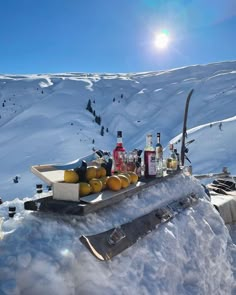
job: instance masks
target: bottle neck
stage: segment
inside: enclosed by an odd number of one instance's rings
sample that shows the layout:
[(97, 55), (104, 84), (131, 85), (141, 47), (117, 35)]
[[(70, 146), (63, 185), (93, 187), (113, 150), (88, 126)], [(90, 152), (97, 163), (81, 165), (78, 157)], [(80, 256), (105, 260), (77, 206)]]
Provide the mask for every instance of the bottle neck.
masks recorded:
[(153, 146), (152, 145), (152, 136), (151, 135), (147, 135), (146, 138), (146, 145), (145, 150), (154, 150)]
[(170, 144), (169, 147), (170, 152), (172, 153), (174, 150), (174, 145), (172, 144)]
[(160, 135), (157, 135), (157, 144), (160, 145)]
[(123, 142), (122, 137), (117, 137), (117, 142), (116, 146), (119, 147), (123, 147)]

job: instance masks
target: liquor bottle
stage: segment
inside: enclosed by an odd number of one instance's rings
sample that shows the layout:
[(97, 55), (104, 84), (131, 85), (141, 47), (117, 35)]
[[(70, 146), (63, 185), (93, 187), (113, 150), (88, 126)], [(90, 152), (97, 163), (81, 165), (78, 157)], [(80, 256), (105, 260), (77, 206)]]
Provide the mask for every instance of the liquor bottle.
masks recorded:
[(159, 159), (163, 160), (163, 150), (160, 140), (160, 133), (157, 133), (157, 137), (156, 150), (156, 158)]
[(148, 178), (151, 177), (156, 177), (156, 153), (154, 148), (152, 144), (152, 136), (151, 134), (147, 134), (146, 139), (146, 145), (144, 151), (144, 165), (145, 167), (144, 176)]
[(139, 179), (142, 175), (142, 157), (143, 159), (142, 155), (143, 151), (141, 150), (137, 150), (137, 155), (135, 165), (136, 165), (135, 172), (138, 175)]
[(158, 177), (162, 177), (163, 175), (163, 150), (160, 140), (160, 133), (157, 133), (157, 137), (156, 150), (156, 176)]
[(125, 158), (126, 156), (126, 151), (123, 145), (122, 135), (122, 131), (117, 131), (117, 143), (115, 148), (113, 151), (113, 171), (114, 173), (121, 172), (125, 172), (126, 170)]
[(177, 169), (177, 159), (176, 155), (174, 151), (174, 145), (172, 144), (169, 145), (169, 150), (170, 154), (166, 161), (167, 168), (167, 172), (172, 172)]
[(126, 165), (127, 171), (135, 171), (136, 166), (135, 165), (137, 154), (136, 150), (132, 150), (134, 151), (128, 153), (127, 155), (126, 153)]

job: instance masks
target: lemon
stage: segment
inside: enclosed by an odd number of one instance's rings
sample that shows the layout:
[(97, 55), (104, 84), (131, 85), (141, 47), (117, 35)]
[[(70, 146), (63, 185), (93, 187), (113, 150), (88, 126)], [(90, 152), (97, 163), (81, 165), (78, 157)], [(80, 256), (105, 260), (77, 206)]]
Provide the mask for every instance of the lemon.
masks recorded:
[(86, 170), (86, 174), (85, 175), (86, 181), (88, 181), (92, 179), (92, 178), (96, 178), (96, 173), (97, 167), (95, 166), (88, 166)]
[(130, 172), (127, 174), (129, 174), (131, 179), (131, 183), (134, 184), (138, 182), (138, 175), (134, 172)]
[(105, 189), (106, 187), (107, 178), (109, 177), (106, 176), (101, 177), (99, 180), (101, 180), (103, 185), (102, 189)]
[(96, 172), (96, 178), (100, 178), (106, 176), (106, 169), (103, 167), (97, 167)]
[(79, 176), (75, 171), (71, 170), (65, 170), (64, 173), (64, 181), (67, 183), (77, 183), (79, 180)]
[(107, 188), (109, 188), (111, 190), (115, 191), (119, 191), (121, 188), (122, 187), (120, 178), (118, 176), (114, 175), (109, 177), (108, 176), (106, 183)]
[(103, 185), (102, 181), (96, 178), (94, 178), (90, 180), (89, 183), (91, 187), (91, 191), (92, 193), (96, 193), (101, 192)]
[(82, 197), (87, 195), (91, 193), (91, 188), (90, 184), (89, 184), (85, 182), (81, 182), (79, 188), (79, 196)]
[(120, 178), (121, 182), (122, 189), (123, 188), (125, 188), (129, 186), (130, 185), (130, 181), (128, 177), (122, 174), (119, 174), (118, 177)]
[(129, 180), (129, 183), (131, 183), (131, 176), (128, 172), (126, 173), (122, 173), (118, 174), (118, 176), (122, 175), (126, 176)]

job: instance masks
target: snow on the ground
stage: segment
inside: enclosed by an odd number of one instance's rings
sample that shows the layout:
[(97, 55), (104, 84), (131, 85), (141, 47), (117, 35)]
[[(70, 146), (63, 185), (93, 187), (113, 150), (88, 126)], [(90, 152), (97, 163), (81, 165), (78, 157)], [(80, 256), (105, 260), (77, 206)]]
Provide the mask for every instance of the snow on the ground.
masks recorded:
[[(0, 275), (0, 294), (22, 294), (26, 295), (51, 294), (67, 295), (84, 294), (191, 294), (231, 294), (231, 291), (236, 291), (235, 281), (236, 275), (236, 270), (232, 268), (232, 259), (236, 259), (236, 246), (232, 243), (228, 231), (221, 218), (209, 201), (198, 181), (185, 176), (180, 175), (153, 187), (142, 193), (127, 199), (114, 206), (96, 212), (83, 217), (60, 216), (27, 212), (22, 210), (24, 200), (17, 200), (13, 202), (17, 208), (17, 213), (14, 219), (7, 219), (7, 203), (0, 207), (4, 220), (2, 227), (4, 235), (0, 245)], [(199, 203), (181, 213), (165, 225), (161, 226), (121, 254), (109, 262), (102, 262), (95, 259), (79, 240), (80, 235), (97, 233), (118, 225), (150, 211), (174, 198), (178, 198), (191, 192), (196, 192), (201, 198)]]
[[(226, 227), (218, 213), (210, 203), (198, 181), (181, 176), (176, 177), (174, 181), (161, 184), (143, 193), (124, 200), (115, 206), (103, 209), (83, 217), (61, 216), (34, 213), (24, 210), (24, 201), (34, 198), (36, 184), (42, 182), (29, 171), (32, 165), (68, 162), (90, 153), (93, 148), (112, 150), (115, 146), (117, 130), (122, 130), (124, 144), (128, 152), (134, 148), (144, 148), (146, 133), (151, 132), (155, 140), (156, 133), (161, 131), (161, 140), (167, 156), (169, 141), (175, 142), (179, 152), (185, 100), (192, 87), (194, 92), (190, 102), (188, 125), (188, 140), (196, 139), (189, 147), (188, 155), (192, 163), (194, 173), (220, 172), (223, 167), (227, 166), (232, 174), (236, 174), (235, 160), (236, 156), (235, 144), (236, 132), (235, 96), (236, 61), (204, 65), (198, 65), (167, 71), (126, 74), (94, 74), (70, 73), (35, 75), (0, 75), (0, 149), (0, 196), (4, 202), (0, 207), (1, 226), (0, 237), (0, 294), (5, 295), (51, 294), (76, 295), (104, 294), (113, 295), (127, 294), (156, 295), (194, 294), (198, 295), (213, 294), (225, 295), (236, 294), (236, 230), (235, 225)], [(197, 205), (185, 211), (167, 224), (140, 240), (132, 247), (109, 262), (98, 262), (84, 247), (79, 240), (80, 234), (90, 234), (102, 231), (148, 212), (163, 203), (194, 190), (203, 197)], [(90, 98), (93, 109), (102, 119), (101, 125), (95, 123), (94, 115), (85, 110)], [(11, 204), (17, 207), (17, 213), (13, 219), (8, 217), (8, 208)], [(14, 176), (19, 176), (19, 183), (13, 183)], [(104, 136), (100, 136), (102, 125), (105, 130)]]

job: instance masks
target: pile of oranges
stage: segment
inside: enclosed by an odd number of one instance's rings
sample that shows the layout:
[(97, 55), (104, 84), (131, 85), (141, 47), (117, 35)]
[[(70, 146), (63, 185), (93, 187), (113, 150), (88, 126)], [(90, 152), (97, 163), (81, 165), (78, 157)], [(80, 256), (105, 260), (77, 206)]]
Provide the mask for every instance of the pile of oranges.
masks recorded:
[(98, 193), (105, 189), (109, 189), (113, 191), (118, 191), (123, 188), (127, 188), (131, 184), (135, 184), (138, 180), (138, 175), (134, 172), (121, 173), (116, 175), (108, 176), (106, 174), (106, 170), (104, 167), (88, 166), (86, 169), (85, 177), (86, 181), (80, 181), (79, 176), (74, 170), (64, 170), (64, 181), (68, 183), (80, 183), (79, 189), (79, 193), (80, 197), (82, 197), (92, 193)]

